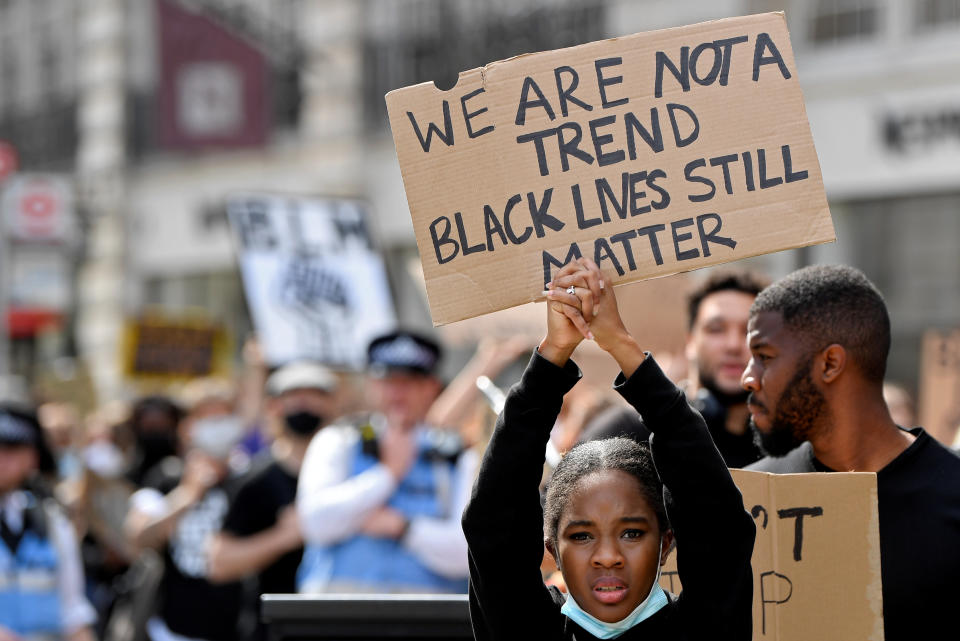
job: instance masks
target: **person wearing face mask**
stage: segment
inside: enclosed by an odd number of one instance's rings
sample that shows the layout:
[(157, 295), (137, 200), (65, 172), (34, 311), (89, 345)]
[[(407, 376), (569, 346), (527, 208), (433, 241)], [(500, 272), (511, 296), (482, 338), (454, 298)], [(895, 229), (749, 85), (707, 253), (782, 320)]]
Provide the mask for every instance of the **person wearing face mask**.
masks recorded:
[(183, 409), (172, 400), (164, 396), (147, 396), (135, 401), (130, 413), (129, 426), (135, 440), (134, 457), (126, 477), (137, 487), (143, 487), (148, 476), (160, 462), (169, 457), (176, 457), (179, 452), (177, 430), (183, 418)]
[(302, 537), (294, 504), (298, 477), (305, 453), (313, 435), (336, 414), (338, 381), (335, 375), (319, 364), (302, 361), (283, 365), (268, 378), (265, 386), (268, 399), (265, 409), (268, 422), (275, 436), (268, 453), (254, 461), (251, 469), (243, 478), (225, 519), (222, 531), (214, 536), (209, 551), (210, 579), (215, 582), (234, 581), (256, 575), (256, 590), (245, 599), (246, 616), (241, 622), (247, 626), (241, 638), (265, 638), (265, 628), (252, 625), (259, 607), (259, 595), (265, 593), (290, 593), (296, 591), (296, 575), (303, 551)]
[(231, 641), (236, 638), (236, 624), (241, 602), (241, 587), (239, 583), (215, 584), (210, 581), (207, 551), (212, 536), (220, 530), (237, 487), (238, 475), (230, 468), (230, 453), (245, 434), (245, 425), (235, 414), (235, 399), (232, 387), (220, 381), (205, 379), (191, 382), (183, 391), (188, 411), (177, 431), (187, 448), (182, 462), (174, 457), (161, 462), (148, 476), (145, 487), (131, 497), (125, 529), (130, 540), (137, 548), (154, 548), (162, 553), (164, 576), (159, 592), (157, 613), (146, 624), (151, 641), (181, 641), (188, 639), (215, 641)]
[[(484, 458), (463, 522), (470, 553), (470, 617), (476, 641), (535, 639), (546, 641), (586, 641), (595, 639), (699, 641), (710, 639), (749, 641), (752, 631), (753, 574), (750, 565), (756, 529), (728, 470), (713, 443), (704, 420), (623, 325), (614, 293), (593, 261), (583, 258), (565, 265), (547, 287), (547, 332), (519, 382), (509, 393)], [(647, 445), (620, 437), (578, 444), (563, 456), (553, 475), (543, 508), (537, 496), (545, 448), (565, 394), (577, 384), (582, 375), (570, 356), (585, 337), (610, 355), (620, 369), (613, 388), (644, 418), (654, 436)], [(657, 582), (672, 541), (677, 543), (677, 561), (684, 592), (678, 596), (665, 592)], [(544, 585), (539, 572), (544, 543), (564, 576), (568, 594)]]
[(56, 461), (57, 475), (61, 481), (77, 481), (83, 473), (83, 465), (78, 452), (78, 427), (80, 422), (77, 409), (73, 404), (64, 402), (49, 402), (41, 405), (37, 408), (37, 416), (43, 429)]
[(129, 499), (136, 488), (123, 474), (128, 471), (133, 442), (126, 419), (127, 408), (121, 404), (104, 406), (87, 416), (84, 422), (85, 431), (79, 455), (83, 468), (75, 503), (72, 510), (76, 516), (88, 586), (88, 594), (98, 613), (97, 637), (102, 637), (117, 595), (117, 580), (126, 572), (136, 555), (123, 533), (123, 525), (127, 512)]

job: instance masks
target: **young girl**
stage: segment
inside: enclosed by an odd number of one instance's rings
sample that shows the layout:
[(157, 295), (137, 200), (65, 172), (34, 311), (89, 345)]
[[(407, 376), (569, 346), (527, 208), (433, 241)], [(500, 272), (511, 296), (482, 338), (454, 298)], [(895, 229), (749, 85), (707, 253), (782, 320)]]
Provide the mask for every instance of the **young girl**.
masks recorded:
[[(756, 529), (700, 415), (690, 408), (683, 393), (665, 377), (651, 356), (644, 352), (622, 324), (612, 287), (603, 288), (602, 276), (593, 261), (581, 259), (562, 268), (548, 292), (548, 331), (519, 383), (511, 391), (487, 451), (463, 524), (469, 547), (471, 619), (476, 640), (593, 639), (750, 640), (752, 625), (752, 574), (750, 562)], [(648, 448), (622, 438), (588, 443), (572, 449), (555, 470), (542, 513), (538, 493), (545, 447), (564, 395), (577, 383), (581, 372), (569, 358), (582, 338), (592, 339), (615, 359), (622, 370), (614, 387), (640, 414), (654, 435)], [(682, 590), (680, 597), (664, 592), (658, 584), (659, 571), (675, 539)], [(564, 576), (569, 595), (544, 586), (539, 570), (544, 542)]]

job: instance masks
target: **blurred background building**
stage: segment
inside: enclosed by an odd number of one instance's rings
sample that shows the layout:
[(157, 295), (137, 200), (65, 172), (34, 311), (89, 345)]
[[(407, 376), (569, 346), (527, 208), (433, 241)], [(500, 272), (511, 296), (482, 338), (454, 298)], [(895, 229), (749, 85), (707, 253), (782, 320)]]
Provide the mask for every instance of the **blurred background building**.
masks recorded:
[(230, 193), (252, 191), (359, 197), (372, 204), (374, 236), (386, 260), (397, 312), (404, 325), (429, 326), (429, 316), (418, 272), (418, 255), (382, 97), (390, 89), (433, 79), (444, 90), (455, 84), (457, 72), (517, 54), (572, 45), (602, 38), (760, 11), (785, 10), (839, 243), (756, 258), (754, 264), (777, 276), (811, 262), (846, 262), (862, 268), (888, 297), (895, 333), (890, 375), (915, 386), (921, 337), (926, 328), (960, 325), (960, 27), (959, 0), (505, 0), (0, 0), (0, 142), (0, 180), (4, 180), (5, 212), (26, 207), (28, 217), (59, 216), (56, 231), (8, 233), (2, 248), (10, 349), (0, 354), (0, 366), (32, 383), (51, 376), (70, 381), (86, 377), (101, 396), (116, 396), (124, 386), (120, 337), (128, 321), (152, 310), (175, 317), (190, 315), (220, 324), (233, 339), (234, 354), (251, 327), (223, 204)]

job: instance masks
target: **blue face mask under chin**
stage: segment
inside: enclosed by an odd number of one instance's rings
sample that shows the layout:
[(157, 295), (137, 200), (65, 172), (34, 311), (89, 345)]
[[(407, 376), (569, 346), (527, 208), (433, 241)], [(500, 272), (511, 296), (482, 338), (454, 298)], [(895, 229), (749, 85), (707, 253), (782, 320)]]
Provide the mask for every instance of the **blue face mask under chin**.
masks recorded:
[[(567, 600), (561, 608), (563, 614), (590, 634), (599, 639), (612, 639), (618, 637), (633, 627), (654, 614), (668, 604), (667, 596), (659, 584), (661, 567), (658, 563), (657, 574), (650, 592), (646, 598), (625, 618), (617, 622), (611, 623), (603, 622), (586, 612), (577, 604), (572, 595), (568, 595)], [(661, 542), (657, 549), (662, 550), (662, 537)]]

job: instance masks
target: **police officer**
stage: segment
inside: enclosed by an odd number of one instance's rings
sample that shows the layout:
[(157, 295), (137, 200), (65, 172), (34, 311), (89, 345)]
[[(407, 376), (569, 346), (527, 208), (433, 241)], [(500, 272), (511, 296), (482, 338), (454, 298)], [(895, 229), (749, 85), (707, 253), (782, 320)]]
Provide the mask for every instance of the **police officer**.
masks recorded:
[(46, 639), (92, 640), (91, 624), (95, 622), (96, 612), (84, 596), (84, 577), (76, 537), (69, 522), (52, 498), (46, 497), (35, 482), (39, 470), (53, 470), (53, 459), (44, 441), (40, 425), (33, 414), (7, 405), (0, 405), (0, 641)]
[(302, 468), (296, 500), (306, 545), (298, 577), (299, 592), (465, 592), (468, 571), (465, 541), (460, 526), (460, 515), (468, 499), (477, 461), (474, 453), (463, 450), (455, 433), (427, 424), (424, 418), (443, 387), (436, 373), (441, 349), (433, 340), (408, 331), (397, 331), (372, 340), (368, 348), (368, 390), (375, 413), (345, 421), (321, 430), (310, 443)]

